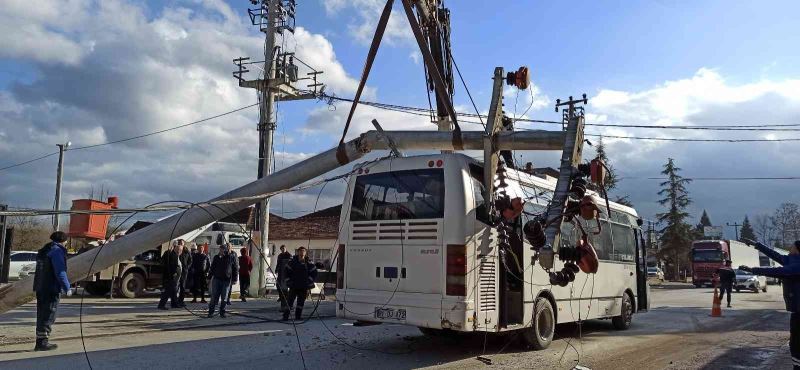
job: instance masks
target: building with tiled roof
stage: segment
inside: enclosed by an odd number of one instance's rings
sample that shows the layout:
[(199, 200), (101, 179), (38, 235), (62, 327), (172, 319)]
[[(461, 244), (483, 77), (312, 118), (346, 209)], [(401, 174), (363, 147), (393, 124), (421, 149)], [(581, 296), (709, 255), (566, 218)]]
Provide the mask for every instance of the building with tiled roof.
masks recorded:
[(272, 260), (272, 266), (276, 265), (280, 245), (285, 245), (287, 251), (294, 255), (296, 249), (302, 246), (306, 247), (312, 260), (323, 263), (327, 268), (335, 246), (338, 235), (339, 221), (341, 209), (341, 204), (299, 217), (291, 219), (270, 214), (269, 225), (269, 243)]

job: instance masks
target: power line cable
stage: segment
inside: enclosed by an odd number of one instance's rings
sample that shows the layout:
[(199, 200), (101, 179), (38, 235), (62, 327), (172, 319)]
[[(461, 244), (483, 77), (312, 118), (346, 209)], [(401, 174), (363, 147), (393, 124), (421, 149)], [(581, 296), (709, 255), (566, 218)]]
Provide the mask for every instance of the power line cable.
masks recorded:
[[(206, 118), (180, 125), (131, 137), (116, 140), (103, 143), (65, 149), (68, 151), (72, 151), (81, 150), (105, 146), (129, 141), (151, 136), (206, 122), (218, 118), (232, 114), (259, 105), (257, 103), (242, 107)], [(58, 154), (58, 152), (53, 152), (33, 159), (0, 168), (1, 171), (35, 162), (49, 157)]]
[(609, 138), (637, 140), (662, 141), (679, 142), (705, 142), (728, 143), (741, 143), (764, 142), (793, 142), (800, 141), (800, 138), (787, 138), (765, 139), (708, 139), (686, 138), (655, 137), (624, 136), (618, 135), (610, 135), (591, 133), (586, 133), (584, 136)]

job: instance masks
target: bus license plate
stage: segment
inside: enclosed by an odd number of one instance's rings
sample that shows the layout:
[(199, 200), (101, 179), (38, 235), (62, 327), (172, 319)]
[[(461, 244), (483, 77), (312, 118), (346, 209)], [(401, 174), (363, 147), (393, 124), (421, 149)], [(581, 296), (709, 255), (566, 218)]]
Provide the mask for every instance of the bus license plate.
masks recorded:
[(406, 318), (406, 310), (404, 309), (379, 308), (376, 308), (375, 313), (375, 317), (379, 319), (384, 319), (405, 320)]

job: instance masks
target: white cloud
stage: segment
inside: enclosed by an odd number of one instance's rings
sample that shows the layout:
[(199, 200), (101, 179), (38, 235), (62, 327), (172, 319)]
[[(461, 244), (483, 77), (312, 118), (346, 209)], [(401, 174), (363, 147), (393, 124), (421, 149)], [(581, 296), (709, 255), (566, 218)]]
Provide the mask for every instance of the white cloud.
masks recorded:
[[(374, 35), (377, 24), (386, 2), (382, 0), (353, 0), (349, 1), (337, 0), (327, 1), (323, 1), (328, 16), (341, 16), (346, 10), (350, 10), (348, 27), (351, 35), (355, 41), (363, 45), (369, 45)], [(384, 34), (383, 41), (391, 45), (404, 44), (415, 44), (414, 38), (404, 11), (403, 12), (401, 2), (397, 1), (389, 19)]]
[[(800, 123), (800, 98), (796, 93), (800, 87), (800, 80), (769, 81), (765, 80), (741, 84), (728, 82), (718, 71), (704, 68), (689, 78), (670, 81), (643, 91), (600, 90), (594, 97), (590, 97), (587, 109), (587, 123), (631, 124), (640, 125), (744, 125)], [(673, 158), (686, 176), (793, 176), (792, 169), (800, 166), (800, 146), (793, 142), (737, 144), (666, 142), (606, 138), (607, 149), (618, 172), (625, 177), (647, 177), (660, 176), (661, 167), (668, 157)], [(723, 220), (740, 222), (746, 213), (752, 214), (768, 211), (784, 200), (800, 201), (800, 195), (788, 189), (795, 188), (791, 182), (698, 182), (689, 187), (695, 201), (693, 213), (699, 213), (705, 208)], [(690, 130), (617, 128), (589, 126), (586, 133), (625, 136), (731, 139), (738, 138), (760, 139), (799, 138), (800, 132), (738, 131), (702, 131)], [(634, 203), (648, 217), (662, 210), (657, 204), (658, 181), (623, 179), (618, 193), (630, 194)]]
[[(19, 1), (4, 4), (0, 12), (0, 44), (9, 45), (2, 39), (25, 39), (27, 30), (19, 25), (46, 32), (42, 39), (46, 47), (34, 43), (1, 48), (0, 57), (20, 59), (35, 68), (37, 76), (32, 82), (14, 83), (0, 95), (0, 166), (23, 161), (55, 150), (55, 143), (70, 140), (77, 146), (91, 145), (175, 126), (256, 102), (255, 91), (238, 87), (231, 75), (233, 57), (262, 55), (263, 35), (249, 27), (249, 21), (238, 16), (223, 1), (199, 0), (167, 8), (155, 15), (138, 2), (112, 1), (71, 1), (37, 4), (36, 8)], [(63, 198), (86, 197), (93, 185), (106, 184), (121, 196), (122, 206), (139, 206), (166, 199), (202, 200), (254, 180), (256, 171), (257, 139), (255, 132), (258, 111), (254, 108), (209, 122), (155, 136), (100, 148), (67, 152)], [(5, 171), (0, 184), (0, 199), (17, 205), (49, 207), (53, 187), (53, 162), (51, 157), (35, 164)], [(297, 56), (324, 73), (321, 77), (332, 92), (351, 95), (357, 84), (337, 60), (332, 44), (322, 36), (296, 28)], [(305, 153), (289, 153), (278, 151), (275, 156), (278, 167), (290, 165), (309, 156)], [(369, 87), (364, 96), (374, 97), (375, 90)], [(15, 24), (3, 22), (13, 17)], [(64, 12), (52, 14), (53, 8)]]

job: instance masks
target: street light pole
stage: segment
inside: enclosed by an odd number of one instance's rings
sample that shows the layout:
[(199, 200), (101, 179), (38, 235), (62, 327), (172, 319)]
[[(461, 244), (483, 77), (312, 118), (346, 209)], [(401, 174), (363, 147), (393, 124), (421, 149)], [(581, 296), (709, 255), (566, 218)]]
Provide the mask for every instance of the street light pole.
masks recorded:
[[(61, 191), (62, 184), (63, 174), (64, 153), (71, 144), (69, 141), (63, 144), (57, 144), (59, 151), (59, 156), (57, 172), (56, 187), (54, 206), (54, 209), (57, 213), (60, 209)], [(59, 214), (55, 213), (53, 220), (53, 227), (54, 231), (59, 231)]]

